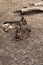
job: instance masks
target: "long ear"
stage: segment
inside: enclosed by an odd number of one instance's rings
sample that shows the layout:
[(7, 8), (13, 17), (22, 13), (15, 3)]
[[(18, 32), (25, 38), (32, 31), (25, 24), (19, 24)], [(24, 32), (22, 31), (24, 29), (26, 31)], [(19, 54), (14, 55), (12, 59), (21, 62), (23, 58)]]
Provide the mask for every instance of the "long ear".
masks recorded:
[(23, 21), (24, 17), (22, 15), (21, 21)]

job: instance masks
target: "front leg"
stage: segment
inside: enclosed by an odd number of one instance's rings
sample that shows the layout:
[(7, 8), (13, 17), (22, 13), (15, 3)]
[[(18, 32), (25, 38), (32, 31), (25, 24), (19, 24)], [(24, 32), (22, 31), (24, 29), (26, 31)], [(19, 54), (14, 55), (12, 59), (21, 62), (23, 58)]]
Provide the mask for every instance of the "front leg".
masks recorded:
[(22, 30), (17, 30), (16, 33), (16, 39), (18, 40), (22, 40), (23, 39), (23, 35), (21, 31)]

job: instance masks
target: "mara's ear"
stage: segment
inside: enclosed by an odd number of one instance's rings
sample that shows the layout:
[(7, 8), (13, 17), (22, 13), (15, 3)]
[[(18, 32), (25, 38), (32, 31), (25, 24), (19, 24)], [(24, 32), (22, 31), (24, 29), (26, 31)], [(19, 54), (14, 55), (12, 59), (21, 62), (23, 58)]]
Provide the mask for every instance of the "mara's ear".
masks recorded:
[(23, 21), (24, 17), (22, 15), (21, 21)]
[(22, 25), (27, 25), (27, 22), (25, 18), (24, 18), (22, 22), (24, 24)]

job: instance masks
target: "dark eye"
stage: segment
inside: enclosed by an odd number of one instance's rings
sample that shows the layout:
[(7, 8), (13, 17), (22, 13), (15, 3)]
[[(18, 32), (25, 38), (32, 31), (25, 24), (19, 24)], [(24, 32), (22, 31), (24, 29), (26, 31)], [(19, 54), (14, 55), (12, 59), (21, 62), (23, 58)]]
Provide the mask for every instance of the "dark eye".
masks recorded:
[(31, 32), (31, 29), (28, 29), (28, 32)]
[(24, 20), (23, 25), (26, 25), (28, 23), (25, 21)]

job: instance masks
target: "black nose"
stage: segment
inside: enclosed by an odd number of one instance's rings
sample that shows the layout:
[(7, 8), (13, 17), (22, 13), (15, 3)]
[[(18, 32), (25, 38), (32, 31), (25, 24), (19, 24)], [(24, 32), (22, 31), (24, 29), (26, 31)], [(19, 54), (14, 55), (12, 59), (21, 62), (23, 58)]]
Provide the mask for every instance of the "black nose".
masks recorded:
[(29, 29), (28, 32), (31, 32), (31, 29)]

